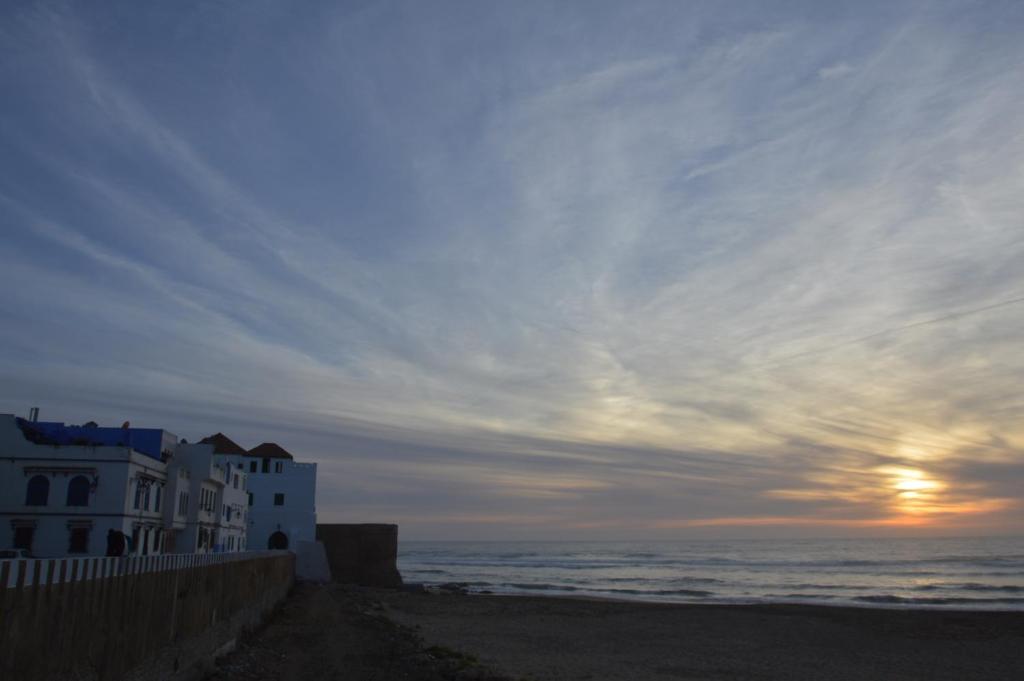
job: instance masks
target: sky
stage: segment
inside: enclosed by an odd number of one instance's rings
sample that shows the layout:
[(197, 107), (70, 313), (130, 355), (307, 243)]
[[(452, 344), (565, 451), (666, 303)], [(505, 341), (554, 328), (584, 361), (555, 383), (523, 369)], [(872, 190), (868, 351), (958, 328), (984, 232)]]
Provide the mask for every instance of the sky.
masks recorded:
[(1024, 2), (308, 2), (3, 3), (0, 21), (0, 411), (24, 416), (37, 405), (44, 420), (165, 428), (191, 441), (220, 430), (247, 448), (271, 440), (318, 467), (317, 515), (327, 522), (398, 522), (404, 539), (600, 539), (728, 537), (974, 535), (1024, 532)]

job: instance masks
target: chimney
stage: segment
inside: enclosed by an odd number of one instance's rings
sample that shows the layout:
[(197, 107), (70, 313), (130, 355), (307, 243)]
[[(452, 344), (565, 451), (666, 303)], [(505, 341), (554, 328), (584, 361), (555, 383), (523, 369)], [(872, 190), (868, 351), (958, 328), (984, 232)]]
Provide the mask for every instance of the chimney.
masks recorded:
[(39, 407), (31, 407), (30, 409), (29, 422), (37, 422), (39, 415)]

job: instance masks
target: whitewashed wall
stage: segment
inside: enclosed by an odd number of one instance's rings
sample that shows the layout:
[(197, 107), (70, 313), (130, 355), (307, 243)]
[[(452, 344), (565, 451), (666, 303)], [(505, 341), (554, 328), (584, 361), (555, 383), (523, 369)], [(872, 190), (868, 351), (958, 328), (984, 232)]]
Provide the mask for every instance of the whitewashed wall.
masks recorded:
[[(316, 485), (316, 464), (296, 462), (292, 460), (273, 458), (269, 460), (268, 472), (262, 472), (262, 458), (217, 454), (217, 458), (243, 466), (248, 473), (248, 491), (252, 494), (253, 504), (249, 508), (248, 547), (254, 550), (266, 550), (272, 534), (279, 531), (286, 535), (289, 548), (294, 550), (298, 541), (315, 541), (316, 511), (315, 505)], [(274, 505), (274, 494), (284, 494), (284, 504), (279, 506)], [(256, 462), (256, 472), (252, 471), (252, 462)], [(278, 463), (282, 471), (277, 472)]]
[[(25, 439), (13, 416), (0, 414), (0, 547), (13, 547), (15, 523), (35, 523), (32, 553), (40, 558), (68, 555), (70, 532), (69, 524), (89, 523), (89, 538), (85, 555), (102, 556), (106, 550), (106, 536), (109, 529), (119, 530), (130, 536), (134, 525), (142, 523), (158, 528), (162, 523), (162, 513), (151, 510), (133, 508), (134, 485), (139, 475), (146, 475), (162, 484), (166, 482), (166, 467), (164, 463), (125, 447), (103, 446), (51, 446), (34, 444)], [(93, 483), (86, 507), (66, 505), (68, 484), (75, 475), (84, 475)], [(34, 474), (45, 475), (50, 483), (46, 506), (26, 506), (27, 483)], [(150, 503), (155, 501), (151, 492)]]

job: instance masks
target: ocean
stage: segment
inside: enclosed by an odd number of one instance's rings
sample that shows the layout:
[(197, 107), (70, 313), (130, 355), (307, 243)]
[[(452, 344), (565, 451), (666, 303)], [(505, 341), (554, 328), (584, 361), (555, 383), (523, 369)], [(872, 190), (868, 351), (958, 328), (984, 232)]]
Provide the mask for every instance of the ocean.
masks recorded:
[(703, 540), (662, 542), (400, 542), (398, 566), (406, 582), (428, 585), (459, 583), (471, 592), (514, 594), (585, 596), (648, 601), (714, 603), (801, 603), (866, 606), (1024, 610), (1024, 538), (931, 538), (925, 539)]

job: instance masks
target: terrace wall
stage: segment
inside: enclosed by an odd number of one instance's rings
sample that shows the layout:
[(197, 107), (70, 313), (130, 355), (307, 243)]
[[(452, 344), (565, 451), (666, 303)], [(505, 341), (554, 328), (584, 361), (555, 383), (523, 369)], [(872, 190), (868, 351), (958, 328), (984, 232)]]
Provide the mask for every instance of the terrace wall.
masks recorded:
[(50, 679), (96, 680), (135, 679), (142, 681), (194, 678), (216, 653), (230, 647), (241, 631), (255, 627), (286, 596), (294, 581), (294, 555), (287, 551), (201, 555), (184, 554), (131, 558), (76, 558), (0, 561), (0, 679), (31, 681)]

